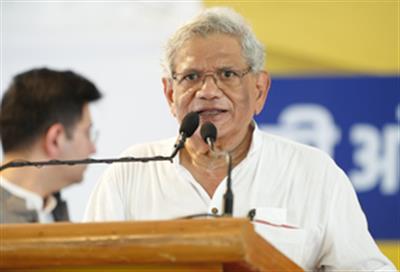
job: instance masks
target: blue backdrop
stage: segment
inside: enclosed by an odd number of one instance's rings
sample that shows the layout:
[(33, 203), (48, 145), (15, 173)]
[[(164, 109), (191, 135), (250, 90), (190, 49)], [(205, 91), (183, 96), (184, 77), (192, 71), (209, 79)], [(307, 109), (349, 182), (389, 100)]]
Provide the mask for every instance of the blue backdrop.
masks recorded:
[(373, 77), (327, 77), (293, 78), (273, 78), (265, 109), (256, 119), (261, 128), (272, 133), (280, 134), (298, 141), (318, 147), (331, 155), (340, 167), (346, 171), (356, 190), (363, 209), (367, 216), (371, 233), (377, 239), (400, 239), (400, 179), (399, 175), (400, 155), (400, 76), (384, 77)]

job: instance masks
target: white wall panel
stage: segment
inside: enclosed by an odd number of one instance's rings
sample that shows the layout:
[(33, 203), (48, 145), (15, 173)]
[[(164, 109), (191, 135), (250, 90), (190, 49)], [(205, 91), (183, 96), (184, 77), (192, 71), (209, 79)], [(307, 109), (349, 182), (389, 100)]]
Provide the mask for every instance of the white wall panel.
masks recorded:
[[(199, 11), (201, 7), (200, 2), (47, 2), (10, 2), (1, 3), (1, 93), (8, 86), (13, 75), (34, 67), (45, 66), (56, 69), (71, 69), (93, 80), (104, 94), (103, 100), (92, 108), (94, 123), (101, 133), (97, 143), (98, 150), (94, 158), (115, 157), (123, 150), (132, 144), (154, 140), (175, 135), (178, 127), (175, 120), (171, 116), (163, 94), (161, 79), (161, 60), (162, 48), (168, 36), (182, 23)], [(91, 165), (88, 170), (82, 183), (64, 190), (63, 194), (69, 203), (72, 221), (80, 221), (89, 195), (98, 178), (107, 166), (103, 165)]]

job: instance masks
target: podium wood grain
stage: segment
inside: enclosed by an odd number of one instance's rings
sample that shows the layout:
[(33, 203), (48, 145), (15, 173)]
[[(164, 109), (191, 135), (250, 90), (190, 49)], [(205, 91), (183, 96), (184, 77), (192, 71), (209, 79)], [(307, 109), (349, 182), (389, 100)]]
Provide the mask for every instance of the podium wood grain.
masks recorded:
[(21, 224), (0, 225), (0, 271), (146, 271), (271, 271), (304, 271), (255, 233), (252, 225), (247, 219), (225, 218), (217, 219), (201, 219), (181, 220), (91, 223)]

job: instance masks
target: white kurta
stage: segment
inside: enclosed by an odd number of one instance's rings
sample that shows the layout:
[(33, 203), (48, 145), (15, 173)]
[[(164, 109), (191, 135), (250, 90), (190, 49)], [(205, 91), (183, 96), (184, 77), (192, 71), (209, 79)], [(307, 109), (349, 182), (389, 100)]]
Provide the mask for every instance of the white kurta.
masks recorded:
[[(352, 185), (344, 173), (327, 155), (316, 149), (267, 134), (255, 129), (252, 144), (246, 158), (232, 170), (232, 180), (234, 199), (234, 217), (245, 217), (251, 209), (256, 209), (256, 231), (290, 258), (306, 270), (321, 271), (347, 270), (352, 271), (395, 271), (394, 267), (379, 250), (368, 231), (366, 219), (361, 209)], [(173, 162), (127, 163), (115, 164), (109, 167), (98, 183), (90, 198), (84, 221), (99, 221), (169, 219), (201, 213), (211, 213), (215, 208), (222, 214), (223, 195), (226, 188), (226, 179), (220, 184), (211, 198), (186, 169), (180, 165), (178, 155)], [(153, 143), (134, 146), (124, 152), (123, 156), (143, 157), (170, 154), (175, 140), (169, 139)]]

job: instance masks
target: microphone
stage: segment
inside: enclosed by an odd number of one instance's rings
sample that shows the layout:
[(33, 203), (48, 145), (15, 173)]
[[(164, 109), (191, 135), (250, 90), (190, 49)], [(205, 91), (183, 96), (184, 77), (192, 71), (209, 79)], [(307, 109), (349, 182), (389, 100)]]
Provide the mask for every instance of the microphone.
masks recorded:
[(105, 163), (107, 164), (125, 162), (141, 162), (145, 163), (153, 161), (168, 161), (172, 162), (172, 160), (176, 155), (179, 150), (183, 147), (185, 142), (188, 137), (191, 137), (198, 127), (199, 125), (199, 114), (196, 112), (191, 112), (185, 116), (181, 124), (179, 131), (180, 135), (179, 134), (178, 142), (174, 145), (175, 149), (172, 154), (173, 155), (167, 156), (139, 157), (125, 157), (114, 159), (115, 158), (100, 159), (96, 159), (90, 158), (78, 160), (59, 160), (39, 161), (35, 161), (17, 160), (11, 161), (0, 166), (0, 172), (9, 168), (30, 167), (30, 166), (39, 167), (46, 166), (67, 165), (71, 166), (81, 164), (94, 164)]
[(216, 141), (217, 137), (217, 130), (215, 126), (215, 125), (210, 122), (205, 122), (201, 127), (200, 133), (202, 138), (209, 146), (211, 150), (215, 152), (214, 149), (214, 142)]
[(234, 198), (232, 190), (231, 179), (232, 163), (232, 159), (230, 153), (225, 151), (221, 152), (217, 152), (214, 148), (214, 144), (217, 138), (217, 130), (214, 124), (210, 122), (205, 122), (202, 126), (200, 131), (202, 138), (209, 146), (211, 151), (217, 154), (224, 154), (227, 162), (227, 186), (226, 191), (224, 195), (224, 216), (233, 216), (233, 204)]
[(179, 136), (177, 142), (174, 147), (174, 149), (170, 157), (171, 160), (175, 157), (179, 150), (183, 148), (187, 138), (191, 137), (197, 129), (199, 125), (199, 114), (196, 112), (190, 112), (183, 118), (179, 131)]

